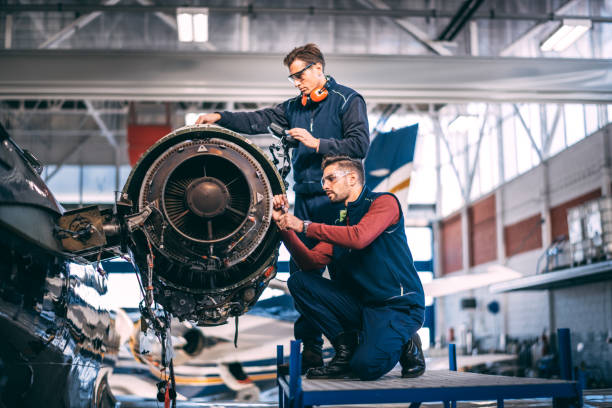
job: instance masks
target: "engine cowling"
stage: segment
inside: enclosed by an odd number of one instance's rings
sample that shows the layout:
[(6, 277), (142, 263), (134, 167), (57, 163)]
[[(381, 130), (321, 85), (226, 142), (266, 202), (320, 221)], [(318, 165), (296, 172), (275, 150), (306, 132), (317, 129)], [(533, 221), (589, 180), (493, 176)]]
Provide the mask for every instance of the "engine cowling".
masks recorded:
[(284, 184), (277, 170), (265, 153), (247, 139), (236, 133), (214, 125), (195, 125), (179, 129), (161, 139), (145, 153), (134, 167), (123, 190), (118, 204), (129, 210), (123, 215), (129, 238), (128, 246), (139, 269), (142, 279), (146, 286), (151, 260), (154, 299), (177, 318), (196, 321), (201, 325), (223, 324), (229, 317), (245, 313), (256, 301), (275, 274), (280, 237), (272, 222), (272, 195), (284, 193)]

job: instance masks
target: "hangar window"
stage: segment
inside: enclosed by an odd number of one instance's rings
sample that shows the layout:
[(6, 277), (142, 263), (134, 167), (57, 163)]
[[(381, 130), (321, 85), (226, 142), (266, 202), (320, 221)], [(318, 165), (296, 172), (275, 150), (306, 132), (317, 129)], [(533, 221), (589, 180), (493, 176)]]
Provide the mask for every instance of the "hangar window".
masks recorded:
[(65, 165), (58, 169), (57, 166), (48, 166), (45, 168), (47, 183), (49, 187), (57, 199), (62, 203), (77, 203), (81, 202), (80, 187), (81, 171), (81, 167), (77, 165)]
[(116, 167), (105, 165), (87, 165), (82, 167), (82, 203), (112, 203), (115, 201), (116, 181)]
[(66, 165), (59, 167), (53, 165), (45, 166), (43, 177), (51, 190), (59, 202), (63, 204), (109, 204), (115, 202), (115, 192), (121, 190), (131, 170), (129, 165), (119, 166), (119, 176), (117, 181), (117, 167), (112, 165)]
[[(606, 125), (612, 117), (611, 105), (579, 104), (529, 104), (490, 104), (488, 108), (488, 116), (483, 128), (484, 111), (481, 107), (485, 104), (447, 105), (439, 111), (440, 135), (434, 132), (434, 137), (440, 137), (441, 212), (444, 217), (461, 208), (465, 201), (464, 198), (468, 193), (470, 201), (475, 201), (498, 186), (540, 165), (542, 158), (546, 159), (551, 157), (595, 132)], [(472, 119), (461, 119), (464, 115)], [(479, 132), (483, 129), (481, 139)]]
[(582, 105), (574, 104), (567, 104), (565, 107), (565, 113), (566, 121), (565, 121), (567, 141), (567, 146), (571, 145), (575, 143), (584, 138), (585, 134), (585, 121), (584, 110)]
[(119, 184), (120, 190), (124, 186), (128, 178), (131, 171), (131, 166), (127, 165), (123, 165), (119, 167)]

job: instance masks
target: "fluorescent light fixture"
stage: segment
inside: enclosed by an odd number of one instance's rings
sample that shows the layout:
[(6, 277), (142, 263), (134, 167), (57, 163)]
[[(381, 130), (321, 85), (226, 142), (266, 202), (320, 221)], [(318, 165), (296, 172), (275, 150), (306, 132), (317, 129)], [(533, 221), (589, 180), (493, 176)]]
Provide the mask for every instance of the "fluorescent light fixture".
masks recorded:
[(564, 19), (559, 27), (545, 40), (541, 43), (540, 47), (542, 51), (555, 51), (560, 52), (566, 49), (591, 28), (592, 24), (591, 20), (587, 19)]
[(186, 13), (177, 14), (177, 25), (178, 35), (179, 41), (184, 42), (193, 42), (193, 20), (191, 14)]
[(201, 13), (193, 14), (193, 18), (194, 40), (196, 42), (204, 42), (208, 41), (208, 14)]
[(208, 41), (208, 8), (190, 8), (177, 8), (177, 28), (179, 41), (184, 42), (204, 42)]

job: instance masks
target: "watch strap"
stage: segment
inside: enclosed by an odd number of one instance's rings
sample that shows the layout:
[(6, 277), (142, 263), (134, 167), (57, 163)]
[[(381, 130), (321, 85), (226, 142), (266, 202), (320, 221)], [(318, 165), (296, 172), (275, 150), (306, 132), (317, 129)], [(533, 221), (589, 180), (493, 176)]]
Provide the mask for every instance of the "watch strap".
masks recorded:
[(309, 226), (312, 222), (308, 220), (304, 220), (303, 223), (303, 234), (306, 234)]

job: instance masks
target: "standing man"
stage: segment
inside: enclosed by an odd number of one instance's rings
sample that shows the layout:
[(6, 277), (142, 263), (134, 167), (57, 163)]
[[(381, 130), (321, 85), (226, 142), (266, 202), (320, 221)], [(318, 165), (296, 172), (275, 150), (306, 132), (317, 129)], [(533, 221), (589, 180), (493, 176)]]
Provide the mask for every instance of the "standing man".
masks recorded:
[[(286, 196), (275, 196), (273, 218), (282, 232), (282, 239), (301, 269), (289, 277), (288, 286), (298, 309), (306, 321), (323, 332), (332, 343), (336, 352), (335, 357), (325, 367), (311, 368), (306, 377), (313, 379), (341, 378), (347, 376), (355, 376), (363, 380), (374, 380), (388, 372), (399, 362), (402, 366), (402, 377), (412, 378), (421, 375), (426, 368), (417, 331), (424, 322), (424, 291), (415, 269), (405, 233), (403, 216), (398, 199), (392, 193), (374, 193), (364, 186), (364, 172), (362, 162), (345, 156), (327, 157), (322, 163), (323, 173), (321, 183), (326, 194), (332, 202), (343, 203), (345, 207), (335, 226), (302, 220), (283, 211), (286, 201)], [(331, 281), (303, 270), (321, 268), (327, 264), (334, 277)], [(321, 241), (310, 250), (297, 238), (296, 233), (303, 233), (308, 237)]]
[[(321, 187), (320, 180), (322, 176), (321, 164), (323, 155), (344, 155), (359, 159), (365, 158), (369, 145), (369, 130), (366, 105), (362, 96), (352, 89), (339, 84), (330, 76), (324, 74), (325, 63), (323, 55), (317, 46), (311, 43), (294, 49), (285, 57), (283, 63), (288, 67), (290, 83), (300, 90), (299, 95), (274, 107), (251, 112), (220, 112), (201, 115), (197, 120), (197, 124), (215, 123), (232, 130), (247, 134), (257, 134), (268, 133), (268, 127), (272, 122), (289, 129), (288, 133), (301, 143), (292, 152), (292, 167), (296, 197), (294, 214), (301, 219), (321, 223), (332, 224), (338, 217), (339, 207), (328, 200)], [(320, 332), (299, 317), (294, 326), (295, 339), (301, 339), (304, 345), (302, 368), (323, 366), (321, 348), (323, 343)], [(300, 239), (311, 249), (318, 241), (300, 234)], [(297, 270), (292, 261), (291, 272)], [(312, 272), (321, 275), (324, 269)]]

